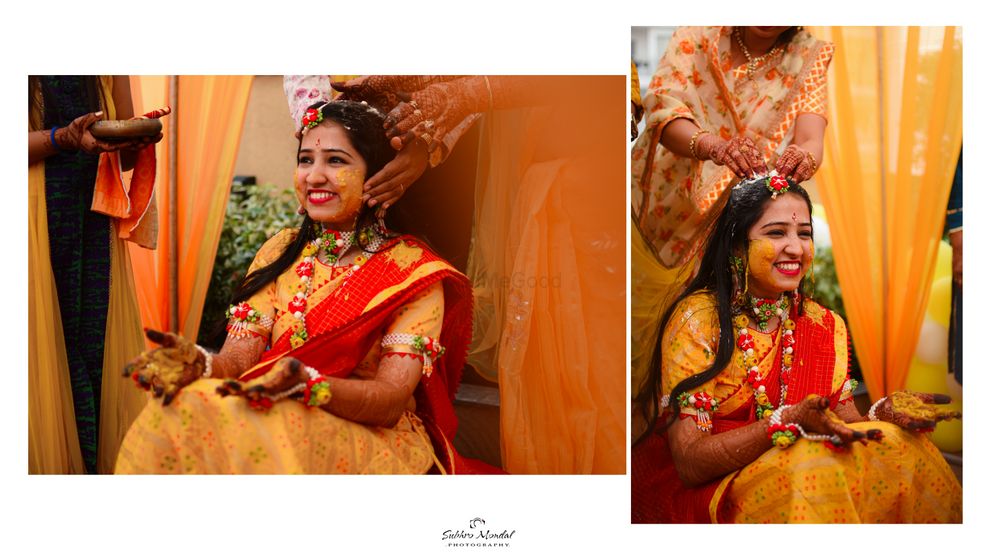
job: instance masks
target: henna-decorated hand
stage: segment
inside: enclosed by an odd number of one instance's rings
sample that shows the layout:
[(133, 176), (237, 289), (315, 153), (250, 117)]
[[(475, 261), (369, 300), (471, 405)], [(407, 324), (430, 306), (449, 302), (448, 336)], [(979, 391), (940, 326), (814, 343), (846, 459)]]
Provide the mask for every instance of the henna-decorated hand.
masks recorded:
[(700, 154), (707, 154), (708, 158), (718, 165), (724, 165), (734, 172), (740, 178), (749, 178), (755, 175), (762, 175), (767, 173), (764, 157), (750, 139), (742, 136), (733, 138), (727, 141), (720, 137), (713, 134), (707, 134), (698, 140), (696, 152)]
[(405, 102), (397, 105), (387, 116), (385, 126), (394, 148), (398, 149), (418, 138), (423, 139), (427, 146), (429, 152), (433, 152), (441, 142), (447, 132), (457, 126), (463, 119), (472, 114), (486, 110), (489, 105), (489, 95), (484, 77), (473, 77), (433, 84), (411, 94), (400, 93), (399, 98)]
[(866, 432), (850, 429), (830, 408), (830, 399), (813, 394), (808, 396), (803, 400), (787, 409), (782, 414), (782, 422), (786, 424), (797, 423), (807, 432), (825, 435), (834, 435), (839, 438), (830, 442), (835, 446), (841, 446), (857, 441), (867, 444), (867, 439), (880, 440), (882, 435), (881, 430), (873, 429)]
[(407, 90), (407, 86), (412, 86), (408, 81), (418, 78), (418, 76), (373, 75), (355, 78), (346, 82), (332, 82), (333, 89), (341, 93), (338, 99), (359, 102), (363, 101), (380, 108), (387, 110), (400, 102), (396, 92)]
[(951, 403), (951, 397), (947, 395), (906, 391), (899, 391), (893, 393), (876, 408), (875, 415), (879, 420), (891, 423), (908, 430), (924, 431), (933, 431), (939, 421), (961, 418), (961, 412), (953, 411), (945, 411), (935, 405)]
[(818, 169), (818, 165), (814, 156), (806, 150), (795, 144), (790, 144), (779, 158), (775, 165), (775, 171), (779, 174), (796, 182), (800, 183), (811, 178), (815, 174)]
[(91, 125), (101, 119), (103, 111), (83, 115), (75, 119), (65, 127), (57, 128), (55, 132), (55, 141), (62, 150), (79, 150), (89, 154), (98, 154), (105, 152), (118, 151), (124, 147), (123, 143), (110, 142), (98, 139), (92, 135), (89, 129)]
[(396, 106), (400, 101), (398, 94), (414, 92), (432, 83), (454, 80), (460, 76), (385, 75), (361, 76), (346, 82), (332, 82), (333, 89), (341, 93), (340, 99), (356, 101), (365, 101), (387, 111)]
[[(241, 396), (247, 399), (251, 407), (258, 409), (268, 409), (276, 400), (295, 395), (305, 390), (305, 383), (310, 379), (302, 362), (294, 358), (289, 357), (277, 361), (268, 372), (248, 383), (242, 383), (236, 380), (228, 380), (217, 388), (217, 392), (222, 396)], [(301, 385), (300, 390), (295, 389)]]
[(364, 198), (371, 207), (382, 204), (378, 211), (379, 217), (383, 217), (386, 210), (393, 204), (402, 197), (405, 192), (425, 171), (428, 163), (429, 155), (425, 145), (420, 142), (411, 142), (403, 147), (390, 162), (385, 165), (380, 171), (367, 180), (364, 186), (365, 192)]
[(201, 377), (206, 368), (205, 357), (193, 343), (176, 334), (146, 329), (146, 336), (155, 343), (160, 344), (160, 348), (146, 351), (125, 366), (124, 375), (132, 378), (143, 389), (152, 390), (154, 397), (163, 397), (162, 404), (168, 406), (180, 389)]

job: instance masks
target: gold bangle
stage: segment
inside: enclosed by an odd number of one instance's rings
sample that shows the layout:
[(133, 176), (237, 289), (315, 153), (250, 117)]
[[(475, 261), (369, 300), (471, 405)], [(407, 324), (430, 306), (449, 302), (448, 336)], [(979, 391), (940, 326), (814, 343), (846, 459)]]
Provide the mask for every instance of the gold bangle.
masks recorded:
[(692, 136), (689, 143), (689, 150), (691, 154), (691, 157), (697, 160), (698, 158), (695, 150), (697, 143), (698, 138), (703, 134), (708, 134), (709, 132), (703, 129), (700, 129), (694, 134)]

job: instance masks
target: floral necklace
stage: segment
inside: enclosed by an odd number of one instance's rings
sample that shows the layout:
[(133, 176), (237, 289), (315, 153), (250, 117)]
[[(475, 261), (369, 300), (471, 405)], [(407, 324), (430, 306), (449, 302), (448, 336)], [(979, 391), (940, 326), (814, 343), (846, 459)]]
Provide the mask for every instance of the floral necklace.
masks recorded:
[[(298, 290), (293, 298), (288, 304), (288, 310), (298, 322), (289, 340), (294, 350), (309, 340), (305, 320), (307, 306), (307, 299), (312, 290), (316, 256), (321, 250), (325, 251), (324, 259), (328, 265), (337, 266), (342, 257), (355, 243), (355, 231), (339, 231), (323, 228), (317, 224), (318, 237), (309, 242), (302, 250), (303, 261), (295, 267), (295, 272), (299, 279)], [(373, 228), (365, 228), (357, 235), (363, 250), (369, 253), (376, 252), (384, 240), (383, 235)], [(347, 271), (341, 286), (346, 285), (347, 280), (368, 260), (362, 255)]]
[[(783, 330), (780, 337), (781, 367), (779, 379), (780, 391), (779, 407), (784, 404), (794, 359), (794, 338), (795, 322), (789, 318), (789, 305), (785, 295), (778, 301), (761, 300), (751, 296), (751, 307), (757, 316), (767, 315), (760, 330), (765, 330), (767, 321), (773, 316), (779, 316), (780, 326)], [(744, 313), (734, 317), (734, 324), (737, 330), (737, 347), (743, 352), (742, 361), (747, 373), (748, 382), (754, 388), (757, 419), (769, 418), (775, 408), (768, 398), (763, 378), (758, 367), (760, 357), (755, 353), (755, 343), (748, 329), (749, 319)]]
[(751, 309), (755, 316), (755, 320), (760, 331), (766, 330), (767, 324), (772, 317), (780, 315), (787, 316), (787, 312), (789, 305), (788, 298), (784, 294), (778, 299), (757, 298), (750, 294), (750, 301)]

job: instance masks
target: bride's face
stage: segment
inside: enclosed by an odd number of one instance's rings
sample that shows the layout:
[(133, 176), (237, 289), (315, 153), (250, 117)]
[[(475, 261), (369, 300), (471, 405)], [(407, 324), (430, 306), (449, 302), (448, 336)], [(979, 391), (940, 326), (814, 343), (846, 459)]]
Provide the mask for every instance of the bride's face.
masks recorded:
[(808, 206), (804, 199), (794, 194), (785, 194), (768, 202), (760, 219), (751, 227), (748, 236), (750, 242), (748, 259), (749, 273), (748, 281), (750, 293), (758, 297), (777, 298), (782, 292), (795, 290), (803, 278), (812, 261), (814, 253), (812, 238), (812, 228)]
[(296, 196), (312, 220), (334, 229), (343, 230), (353, 229), (355, 221), (362, 208), (363, 185), (366, 173), (366, 162), (355, 149), (341, 124), (331, 122), (321, 124), (308, 130), (303, 134), (296, 173)]

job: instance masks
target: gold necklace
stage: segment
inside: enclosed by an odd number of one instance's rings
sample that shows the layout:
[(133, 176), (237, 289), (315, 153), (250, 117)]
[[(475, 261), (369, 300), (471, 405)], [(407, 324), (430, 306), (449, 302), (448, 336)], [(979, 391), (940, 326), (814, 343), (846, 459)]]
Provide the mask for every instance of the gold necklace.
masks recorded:
[(734, 30), (733, 34), (739, 47), (744, 55), (747, 59), (747, 73), (748, 79), (752, 80), (754, 73), (761, 63), (765, 61), (777, 51), (777, 42), (763, 55), (757, 57), (753, 57), (744, 43), (741, 34), (742, 28)]

